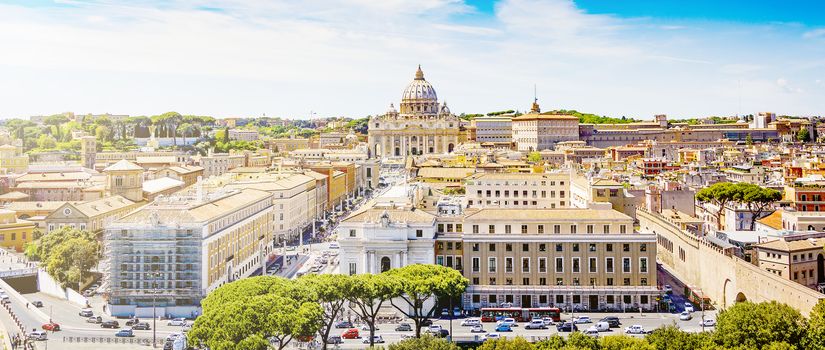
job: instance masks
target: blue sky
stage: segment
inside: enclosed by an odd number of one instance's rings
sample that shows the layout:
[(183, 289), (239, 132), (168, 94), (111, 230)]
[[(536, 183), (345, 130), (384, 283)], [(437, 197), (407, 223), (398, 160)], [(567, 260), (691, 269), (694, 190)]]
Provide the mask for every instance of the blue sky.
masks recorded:
[(83, 113), (155, 114), (170, 110), (223, 117), (268, 115), (300, 118), (311, 115), (356, 117), (380, 113), (397, 100), (418, 64), (454, 113), (482, 113), (496, 110), (529, 108), (535, 83), (542, 109), (573, 109), (607, 115), (646, 118), (662, 113), (673, 118), (754, 113), (762, 111), (799, 115), (822, 115), (825, 108), (825, 6), (825, 1), (708, 1), (503, 0), (499, 1), (462, 0), (337, 0), (317, 1), (285, 0), (127, 0), (0, 0), (0, 41), (5, 49), (0, 58), (0, 118), (73, 111)]

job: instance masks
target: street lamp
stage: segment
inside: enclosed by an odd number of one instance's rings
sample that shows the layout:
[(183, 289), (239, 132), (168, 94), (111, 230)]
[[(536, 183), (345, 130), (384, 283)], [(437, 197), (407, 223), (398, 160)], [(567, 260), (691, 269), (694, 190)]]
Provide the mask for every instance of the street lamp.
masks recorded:
[(153, 339), (153, 343), (152, 345), (154, 349), (156, 346), (156, 322), (157, 318), (156, 313), (156, 297), (158, 290), (157, 279), (163, 275), (159, 272), (155, 272), (150, 275), (154, 278), (152, 286), (153, 287), (152, 294), (152, 301), (153, 323), (152, 327)]

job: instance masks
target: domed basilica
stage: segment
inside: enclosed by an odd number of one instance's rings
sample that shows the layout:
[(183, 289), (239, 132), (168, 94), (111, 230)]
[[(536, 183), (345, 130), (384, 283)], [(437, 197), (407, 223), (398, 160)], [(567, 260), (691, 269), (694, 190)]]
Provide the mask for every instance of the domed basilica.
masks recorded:
[(415, 155), (452, 152), (458, 143), (459, 125), (459, 118), (450, 113), (446, 103), (439, 104), (435, 90), (430, 83), (425, 80), (423, 72), (419, 66), (414, 79), (404, 90), (398, 111), (392, 104), (384, 115), (374, 117), (369, 120), (368, 130), (370, 151), (373, 157), (401, 157), (411, 155)]

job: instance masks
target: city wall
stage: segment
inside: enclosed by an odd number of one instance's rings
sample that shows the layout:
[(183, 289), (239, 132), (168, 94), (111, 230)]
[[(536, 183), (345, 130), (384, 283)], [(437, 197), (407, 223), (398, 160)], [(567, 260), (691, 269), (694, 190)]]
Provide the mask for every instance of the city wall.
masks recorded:
[(673, 222), (661, 215), (639, 208), (636, 214), (643, 232), (654, 232), (657, 236), (657, 260), (664, 265), (678, 278), (686, 284), (700, 288), (716, 308), (725, 308), (741, 301), (763, 302), (773, 300), (787, 304), (807, 315), (820, 299), (825, 299), (825, 295), (795, 282), (780, 277), (766, 271), (738, 257), (728, 254), (723, 250), (697, 237), (689, 232), (683, 231)]

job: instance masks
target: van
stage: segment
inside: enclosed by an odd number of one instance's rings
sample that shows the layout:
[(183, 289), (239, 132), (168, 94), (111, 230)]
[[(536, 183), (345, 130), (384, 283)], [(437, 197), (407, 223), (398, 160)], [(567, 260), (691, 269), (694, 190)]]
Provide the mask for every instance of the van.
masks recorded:
[(610, 325), (609, 323), (604, 321), (600, 321), (595, 324), (595, 328), (596, 328), (598, 332), (605, 332), (610, 331)]

